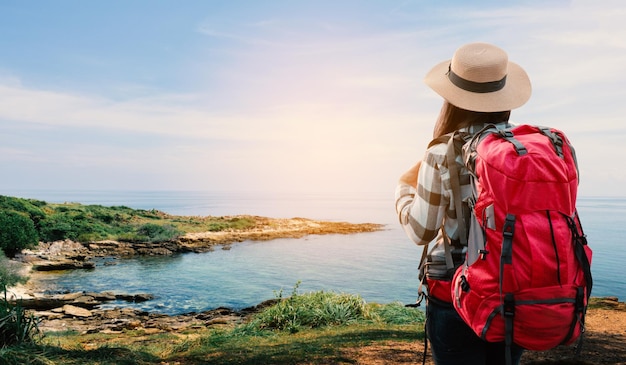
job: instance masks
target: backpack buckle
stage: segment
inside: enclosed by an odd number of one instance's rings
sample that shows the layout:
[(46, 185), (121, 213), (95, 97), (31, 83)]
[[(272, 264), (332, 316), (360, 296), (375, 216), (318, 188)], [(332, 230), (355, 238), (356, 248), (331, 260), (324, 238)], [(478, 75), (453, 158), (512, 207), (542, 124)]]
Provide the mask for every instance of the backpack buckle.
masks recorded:
[(460, 286), (464, 293), (465, 292), (469, 292), (470, 288), (470, 286), (465, 276), (463, 274), (460, 278)]
[(514, 317), (515, 313), (515, 302), (514, 297), (512, 293), (506, 293), (504, 298), (503, 305), (503, 313), (504, 317)]
[(514, 137), (514, 135), (512, 131), (508, 130), (498, 130), (497, 134), (498, 133), (499, 134), (504, 138), (510, 138)]

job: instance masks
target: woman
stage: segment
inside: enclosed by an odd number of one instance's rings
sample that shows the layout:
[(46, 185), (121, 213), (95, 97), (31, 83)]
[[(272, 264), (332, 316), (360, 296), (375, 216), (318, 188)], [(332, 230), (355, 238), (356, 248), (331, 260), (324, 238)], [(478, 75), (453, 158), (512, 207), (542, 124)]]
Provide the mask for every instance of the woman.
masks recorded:
[[(445, 251), (452, 252), (455, 268), (462, 263), (463, 247), (459, 243), (459, 228), (455, 210), (455, 199), (466, 199), (470, 194), (471, 188), (463, 177), (468, 172), (462, 167), (456, 177), (451, 175), (446, 162), (447, 143), (434, 143), (428, 148), (423, 159), (401, 176), (396, 191), (396, 208), (403, 228), (416, 244), (426, 246), (434, 240), (434, 247), (429, 252), (427, 264), (420, 268), (428, 285), (426, 333), (431, 344), (434, 361), (437, 365), (460, 364), (504, 364), (505, 348), (504, 343), (488, 343), (480, 339), (463, 321), (451, 305), (450, 282), (450, 271), (446, 270)], [(483, 43), (472, 43), (460, 47), (454, 54), (452, 58), (437, 65), (426, 75), (425, 82), (445, 100), (434, 129), (435, 138), (454, 131), (462, 131), (471, 134), (478, 132), (486, 124), (493, 124), (500, 128), (508, 126), (510, 111), (525, 104), (531, 95), (530, 81), (525, 71), (515, 63), (509, 62), (506, 52), (494, 45)], [(522, 352), (522, 348), (513, 348), (513, 363), (518, 365)], [(460, 197), (454, 196), (451, 184), (460, 181)], [(461, 156), (456, 157), (461, 167)]]

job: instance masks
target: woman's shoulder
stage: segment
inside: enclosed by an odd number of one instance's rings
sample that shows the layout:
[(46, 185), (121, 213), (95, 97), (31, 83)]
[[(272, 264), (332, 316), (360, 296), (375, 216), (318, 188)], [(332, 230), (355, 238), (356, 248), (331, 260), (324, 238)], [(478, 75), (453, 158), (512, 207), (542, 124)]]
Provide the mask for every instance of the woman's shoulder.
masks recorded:
[(449, 146), (447, 141), (442, 141), (440, 142), (430, 143), (426, 151), (426, 152), (432, 154), (445, 155), (447, 152), (448, 146)]
[(440, 142), (438, 143), (431, 143), (428, 147), (425, 153), (425, 160), (429, 162), (430, 165), (441, 165), (445, 162), (449, 147), (447, 142)]

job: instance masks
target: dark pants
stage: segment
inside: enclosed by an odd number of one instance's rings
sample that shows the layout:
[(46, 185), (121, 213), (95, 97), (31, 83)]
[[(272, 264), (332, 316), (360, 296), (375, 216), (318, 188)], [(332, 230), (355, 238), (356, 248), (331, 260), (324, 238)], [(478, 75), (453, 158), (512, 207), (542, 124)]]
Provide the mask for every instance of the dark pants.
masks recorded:
[[(430, 299), (426, 309), (426, 332), (430, 343), (434, 361), (438, 365), (451, 365), (455, 364), (472, 365), (505, 365), (505, 343), (491, 343), (482, 341), (462, 319), (453, 307), (444, 303), (436, 303)], [(512, 346), (512, 363), (515, 365), (519, 364), (523, 349), (517, 346)]]

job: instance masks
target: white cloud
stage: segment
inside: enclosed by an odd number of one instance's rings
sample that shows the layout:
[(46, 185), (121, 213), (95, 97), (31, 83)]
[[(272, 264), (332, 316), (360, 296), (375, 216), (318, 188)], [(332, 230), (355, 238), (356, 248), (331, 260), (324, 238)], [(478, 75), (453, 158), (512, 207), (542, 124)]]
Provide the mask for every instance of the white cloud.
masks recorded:
[[(308, 18), (286, 19), (290, 15), (260, 13), (254, 16), (210, 19), (197, 27), (204, 49), (185, 56), (194, 58), (187, 77), (194, 80), (184, 92), (162, 92), (160, 88), (131, 79), (118, 80), (121, 89), (140, 90), (141, 98), (110, 96), (104, 91), (88, 95), (76, 91), (26, 86), (11, 72), (0, 73), (0, 84), (0, 120), (28, 129), (38, 126), (65, 131), (82, 130), (79, 137), (49, 153), (10, 144), (3, 148), (16, 160), (27, 160), (29, 154), (66, 163), (65, 172), (73, 166), (101, 166), (104, 171), (131, 175), (137, 170), (170, 187), (246, 187), (252, 179), (254, 184), (277, 189), (297, 186), (307, 189), (345, 190), (357, 187), (367, 190), (387, 189), (407, 167), (420, 157), (432, 133), (433, 124), (442, 100), (422, 83), (422, 78), (432, 65), (449, 57), (461, 43), (480, 40), (496, 43), (509, 52), (511, 59), (526, 68), (532, 78), (535, 92), (528, 105), (514, 112), (514, 121), (553, 125), (566, 131), (578, 147), (585, 176), (607, 177), (612, 165), (600, 156), (597, 140), (604, 134), (621, 134), (625, 109), (622, 88), (626, 78), (619, 70), (625, 61), (626, 29), (621, 26), (626, 7), (622, 2), (602, 2), (602, 6), (582, 1), (563, 3), (528, 3), (473, 11), (470, 7), (424, 12), (421, 3), (408, 2), (394, 10), (340, 23), (335, 19)], [(599, 143), (612, 151), (624, 150), (618, 138)], [(114, 141), (123, 134), (138, 139), (137, 145)], [(612, 174), (618, 180), (614, 186), (626, 183), (624, 176)], [(153, 138), (160, 140), (149, 146), (140, 141)], [(160, 170), (172, 171), (176, 177), (167, 178)], [(595, 191), (595, 185), (584, 185), (588, 192)]]

